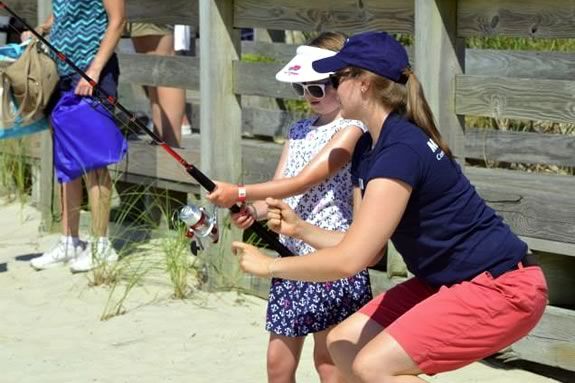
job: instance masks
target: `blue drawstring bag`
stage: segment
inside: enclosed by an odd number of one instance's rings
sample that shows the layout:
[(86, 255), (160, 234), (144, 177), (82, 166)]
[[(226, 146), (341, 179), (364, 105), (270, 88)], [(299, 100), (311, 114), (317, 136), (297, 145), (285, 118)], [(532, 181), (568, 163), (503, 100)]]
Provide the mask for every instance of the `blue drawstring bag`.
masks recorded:
[(75, 179), (90, 171), (98, 169), (122, 160), (127, 150), (127, 141), (118, 128), (112, 116), (105, 106), (91, 97), (77, 96), (72, 89), (71, 91), (64, 92), (52, 112), (50, 118), (53, 127), (54, 143), (54, 161), (57, 179), (61, 183), (66, 183)]

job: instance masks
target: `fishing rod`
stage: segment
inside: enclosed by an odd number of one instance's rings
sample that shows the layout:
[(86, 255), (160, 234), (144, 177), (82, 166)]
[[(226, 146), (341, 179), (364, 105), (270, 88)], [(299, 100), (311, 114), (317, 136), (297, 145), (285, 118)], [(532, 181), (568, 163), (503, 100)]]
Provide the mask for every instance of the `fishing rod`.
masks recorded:
[[(118, 102), (117, 98), (107, 94), (99, 85), (65, 55), (57, 49), (23, 19), (7, 6), (4, 2), (0, 1), (0, 9), (3, 9), (11, 15), (25, 27), (38, 39), (51, 50), (54, 52), (57, 58), (72, 67), (74, 71), (87, 81), (95, 92), (96, 97), (107, 101), (113, 108), (121, 111), (124, 115), (128, 117), (127, 121), (146, 133), (156, 143), (172, 156), (175, 160), (183, 166), (187, 173), (209, 192), (215, 191), (216, 186), (214, 182), (196, 167), (189, 163), (150, 129), (144, 125), (127, 109), (122, 104)], [(256, 221), (251, 227), (255, 233), (277, 252), (282, 256), (291, 256), (294, 254), (275, 237), (260, 223)], [(228, 209), (233, 213), (237, 213), (241, 212), (241, 207), (236, 204)], [(117, 120), (121, 122), (115, 114), (111, 113)]]

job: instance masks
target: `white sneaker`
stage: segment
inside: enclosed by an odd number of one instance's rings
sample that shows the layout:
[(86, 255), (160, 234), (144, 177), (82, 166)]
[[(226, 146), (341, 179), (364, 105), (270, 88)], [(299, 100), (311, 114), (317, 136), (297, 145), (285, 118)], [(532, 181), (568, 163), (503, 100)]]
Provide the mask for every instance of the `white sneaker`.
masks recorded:
[(74, 259), (84, 250), (86, 243), (81, 241), (75, 245), (70, 241), (59, 240), (57, 244), (53, 248), (46, 252), (41, 256), (30, 261), (31, 266), (37, 270), (42, 270), (65, 264)]
[(86, 247), (75, 259), (70, 262), (70, 270), (73, 272), (86, 272), (91, 270), (97, 266), (105, 263), (108, 264), (112, 263), (118, 260), (118, 255), (109, 241), (103, 242), (98, 241), (96, 244), (92, 243), (88, 243)]

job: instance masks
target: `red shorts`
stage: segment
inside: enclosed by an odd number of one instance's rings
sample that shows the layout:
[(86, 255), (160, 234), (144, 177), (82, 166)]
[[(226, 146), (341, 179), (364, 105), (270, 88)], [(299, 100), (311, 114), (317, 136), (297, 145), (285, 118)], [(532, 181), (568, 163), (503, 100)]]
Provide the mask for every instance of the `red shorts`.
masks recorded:
[(453, 370), (491, 355), (510, 345), (524, 336), (535, 326), (543, 314), (547, 301), (547, 288), (544, 276), (539, 266), (521, 268), (503, 274), (497, 278), (493, 278), (487, 271), (469, 281), (438, 289), (431, 288), (420, 280), (413, 278), (396, 286), (375, 298), (359, 311), (384, 327), (389, 334), (398, 342), (424, 373), (431, 375), (441, 372)]

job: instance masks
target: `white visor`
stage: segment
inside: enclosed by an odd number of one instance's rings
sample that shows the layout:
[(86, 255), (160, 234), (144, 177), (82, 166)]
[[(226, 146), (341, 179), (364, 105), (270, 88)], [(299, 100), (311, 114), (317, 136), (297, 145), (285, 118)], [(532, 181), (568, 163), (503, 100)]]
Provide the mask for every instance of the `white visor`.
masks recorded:
[(276, 74), (276, 80), (283, 82), (296, 83), (311, 82), (325, 79), (333, 72), (327, 73), (320, 73), (315, 71), (312, 66), (312, 63), (317, 60), (333, 56), (338, 52), (325, 49), (303, 45), (297, 48), (296, 56)]

